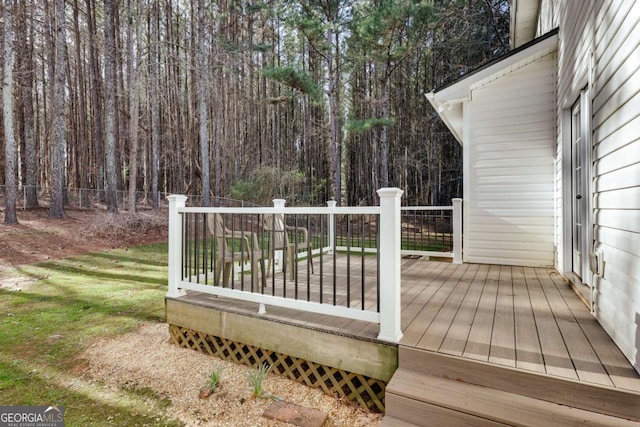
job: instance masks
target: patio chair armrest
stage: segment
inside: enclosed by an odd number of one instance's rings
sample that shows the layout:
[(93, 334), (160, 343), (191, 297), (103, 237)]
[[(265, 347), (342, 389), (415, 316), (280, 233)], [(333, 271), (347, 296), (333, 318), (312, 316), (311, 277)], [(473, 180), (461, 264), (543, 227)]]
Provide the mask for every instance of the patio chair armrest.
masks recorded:
[(248, 253), (254, 248), (259, 248), (257, 236), (256, 232), (249, 231), (227, 230), (222, 237), (226, 239), (241, 239), (242, 243), (245, 247), (245, 251)]
[(257, 236), (256, 232), (248, 231), (235, 231), (231, 234), (233, 234), (233, 238), (242, 238), (246, 245), (247, 252), (249, 252), (252, 248), (255, 249), (259, 248)]
[(302, 241), (305, 242), (309, 242), (308, 236), (308, 232), (307, 228), (299, 226), (285, 226), (286, 230), (291, 231), (295, 233), (302, 233), (304, 237)]

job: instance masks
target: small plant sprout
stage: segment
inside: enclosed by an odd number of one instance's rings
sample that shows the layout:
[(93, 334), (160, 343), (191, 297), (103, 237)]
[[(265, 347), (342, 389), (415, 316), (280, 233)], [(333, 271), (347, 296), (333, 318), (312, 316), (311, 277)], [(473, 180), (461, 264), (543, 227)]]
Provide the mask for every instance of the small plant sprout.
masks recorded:
[(253, 369), (246, 374), (246, 377), (253, 390), (252, 398), (265, 398), (263, 387), (264, 381), (267, 375), (271, 369), (271, 366), (266, 363)]
[(220, 368), (222, 369), (215, 369), (211, 372), (209, 380), (209, 387), (215, 392), (220, 383), (220, 379), (221, 375), (224, 370), (224, 368)]
[(211, 373), (207, 385), (203, 387), (200, 391), (199, 396), (201, 398), (206, 398), (213, 394), (216, 390), (220, 384), (220, 378), (224, 368), (219, 369), (214, 369)]

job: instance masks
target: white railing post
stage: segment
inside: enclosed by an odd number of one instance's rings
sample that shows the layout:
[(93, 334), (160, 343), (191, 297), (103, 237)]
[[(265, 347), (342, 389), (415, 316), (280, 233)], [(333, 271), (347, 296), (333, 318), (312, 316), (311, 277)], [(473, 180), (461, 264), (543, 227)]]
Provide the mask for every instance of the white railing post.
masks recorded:
[(402, 337), (401, 320), (401, 201), (403, 191), (397, 188), (382, 188), (377, 191), (380, 199), (380, 216), (379, 221), (380, 245), (379, 249), (380, 289), (379, 303), (380, 307), (380, 330), (378, 339), (394, 343), (399, 342)]
[[(281, 271), (283, 267), (283, 261), (284, 263), (283, 257), (284, 255), (282, 250), (274, 251), (274, 265), (277, 266), (276, 271)], [(274, 207), (280, 209), (285, 208), (286, 203), (286, 199), (272, 199)], [(286, 225), (286, 220), (283, 214), (283, 220)]]
[[(333, 253), (333, 249), (335, 244), (335, 216), (334, 212), (330, 212), (329, 217), (328, 228), (329, 228), (328, 232), (329, 240), (329, 253)], [(331, 209), (337, 207), (337, 201), (333, 200), (329, 200), (327, 203), (327, 207)]]
[(453, 219), (452, 217), (453, 225), (453, 264), (463, 264), (462, 251), (462, 204), (463, 200), (459, 198), (452, 199), (453, 209)]
[(182, 216), (178, 213), (178, 209), (184, 207), (187, 197), (183, 195), (169, 195), (167, 198), (169, 202), (169, 219), (168, 242), (168, 297), (178, 297), (186, 293), (182, 290), (178, 289), (178, 285), (182, 278), (182, 259), (181, 255), (182, 251)]

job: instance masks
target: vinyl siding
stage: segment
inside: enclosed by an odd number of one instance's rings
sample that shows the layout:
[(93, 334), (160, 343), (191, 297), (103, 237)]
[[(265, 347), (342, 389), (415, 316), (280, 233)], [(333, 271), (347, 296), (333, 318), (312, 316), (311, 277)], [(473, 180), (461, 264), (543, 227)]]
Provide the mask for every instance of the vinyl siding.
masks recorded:
[(559, 270), (565, 272), (572, 268), (562, 264), (562, 250), (572, 250), (563, 240), (563, 193), (567, 187), (562, 181), (567, 162), (562, 158), (567, 126), (562, 121), (566, 111), (578, 97), (582, 88), (589, 86), (592, 112), (592, 212), (594, 247), (602, 251), (605, 263), (603, 276), (594, 276), (594, 290), (595, 316), (631, 362), (640, 372), (640, 132), (640, 29), (640, 2), (631, 0), (613, 1), (544, 0), (539, 18), (538, 31), (542, 32), (553, 22), (559, 23), (558, 72), (558, 130), (555, 172), (556, 242), (560, 253), (557, 261)]
[(536, 37), (538, 37), (559, 26), (558, 18), (561, 14), (557, 11), (561, 2), (560, 0), (542, 0), (540, 7), (537, 26)]
[(555, 54), (550, 54), (485, 85), (471, 91), (471, 99), (466, 106), (469, 132), (465, 135), (465, 221), (464, 256), (465, 262), (491, 263), (533, 266), (554, 266), (554, 183), (555, 103), (555, 75), (556, 63)]

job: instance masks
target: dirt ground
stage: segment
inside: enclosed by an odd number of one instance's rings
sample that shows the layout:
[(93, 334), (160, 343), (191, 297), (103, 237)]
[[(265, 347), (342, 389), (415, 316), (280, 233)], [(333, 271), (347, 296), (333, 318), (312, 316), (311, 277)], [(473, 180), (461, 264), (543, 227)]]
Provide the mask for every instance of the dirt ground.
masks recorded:
[[(170, 344), (168, 330), (165, 324), (143, 323), (135, 330), (119, 337), (94, 343), (78, 357), (81, 362), (67, 386), (76, 387), (86, 381), (93, 384), (102, 384), (113, 393), (133, 387), (144, 389), (148, 387), (172, 403), (165, 411), (170, 418), (175, 417), (188, 426), (280, 426), (290, 425), (262, 417), (262, 413), (268, 404), (269, 400), (250, 400), (245, 379), (249, 368), (224, 361)], [(68, 218), (61, 220), (47, 220), (47, 208), (18, 211), (18, 225), (7, 225), (0, 222), (0, 287), (17, 289), (28, 286), (3, 273), (15, 266), (110, 249), (166, 241), (167, 235), (167, 212), (146, 212), (133, 216), (125, 213), (115, 216), (93, 211), (67, 210)], [(265, 382), (265, 390), (274, 396), (304, 406), (321, 410), (329, 415), (328, 426), (377, 426), (383, 415), (365, 412), (314, 389), (270, 373)], [(197, 397), (200, 385), (205, 383), (213, 368), (222, 372), (221, 391), (204, 400)], [(201, 379), (200, 383), (190, 382), (190, 387), (186, 387), (174, 379), (194, 375)], [(139, 341), (150, 342), (142, 356)], [(4, 220), (4, 213), (0, 208), (0, 221)], [(117, 419), (109, 422), (117, 425)]]
[[(139, 217), (146, 218), (144, 226), (138, 226), (139, 232), (131, 232), (119, 229), (126, 227), (130, 215), (123, 213), (117, 223), (110, 219), (110, 215), (94, 211), (67, 209), (68, 219), (47, 220), (48, 208), (37, 208), (37, 209), (19, 210), (17, 215), (19, 224), (15, 225), (0, 224), (0, 270), (12, 266), (40, 262), (55, 258), (64, 258), (79, 254), (135, 245), (165, 241), (167, 237), (167, 213), (162, 211), (157, 213), (141, 212)], [(4, 221), (4, 211), (0, 208), (0, 221)]]

